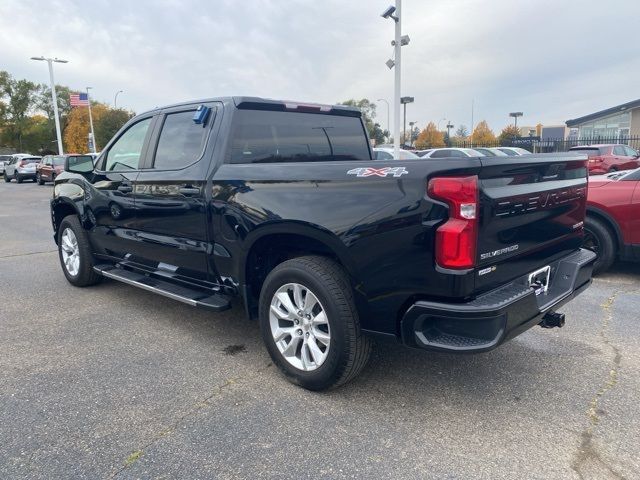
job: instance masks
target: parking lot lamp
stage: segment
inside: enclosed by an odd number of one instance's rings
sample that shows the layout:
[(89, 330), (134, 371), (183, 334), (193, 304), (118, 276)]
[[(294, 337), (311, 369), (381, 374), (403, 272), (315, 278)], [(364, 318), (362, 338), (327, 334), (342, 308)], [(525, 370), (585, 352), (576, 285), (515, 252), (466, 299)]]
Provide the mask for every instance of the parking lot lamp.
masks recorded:
[(61, 135), (61, 131), (59, 119), (57, 99), (52, 63), (54, 62), (59, 63), (68, 63), (68, 61), (66, 60), (55, 58), (46, 58), (43, 56), (38, 57), (31, 57), (32, 60), (41, 61), (47, 61), (49, 70), (50, 82), (51, 89), (55, 123), (58, 148), (58, 154), (60, 155), (64, 154), (62, 140)]
[(395, 36), (392, 44), (394, 47), (394, 59), (386, 62), (389, 68), (395, 68), (394, 85), (394, 157), (399, 159), (400, 149), (400, 108), (401, 86), (401, 46), (409, 44), (409, 37), (402, 38), (401, 29), (401, 0), (396, 0), (395, 6), (390, 6), (383, 12), (381, 16), (386, 19), (392, 19), (395, 23)]
[(114, 99), (114, 109), (117, 109), (117, 99), (119, 94), (124, 92), (122, 91), (124, 90), (120, 90), (116, 92)]
[(522, 117), (523, 116), (523, 112), (513, 112), (509, 113), (509, 116), (514, 118), (514, 125), (517, 130), (517, 121), (518, 117)]

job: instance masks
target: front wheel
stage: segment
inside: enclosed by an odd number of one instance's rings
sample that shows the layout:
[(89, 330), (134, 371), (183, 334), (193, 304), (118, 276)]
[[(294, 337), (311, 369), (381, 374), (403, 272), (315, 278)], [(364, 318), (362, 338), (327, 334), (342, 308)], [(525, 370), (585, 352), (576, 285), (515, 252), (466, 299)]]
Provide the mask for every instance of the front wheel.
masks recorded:
[(101, 281), (102, 277), (93, 270), (94, 263), (91, 248), (86, 233), (77, 216), (73, 215), (69, 215), (63, 219), (58, 230), (58, 245), (59, 257), (64, 274), (68, 281), (75, 286), (82, 287), (93, 285)]
[(41, 174), (39, 173), (37, 173), (36, 176), (36, 181), (38, 185), (44, 185), (45, 183), (45, 182), (42, 178)]
[(11, 181), (11, 179), (6, 172), (5, 170), (4, 176), (4, 180), (6, 183), (10, 183)]
[(260, 296), (260, 327), (264, 342), (274, 362), (290, 381), (310, 390), (324, 390), (341, 385), (356, 377), (366, 364), (371, 350), (370, 340), (362, 334), (349, 280), (342, 268), (332, 260), (316, 256), (305, 256), (283, 262), (270, 272), (265, 281)]

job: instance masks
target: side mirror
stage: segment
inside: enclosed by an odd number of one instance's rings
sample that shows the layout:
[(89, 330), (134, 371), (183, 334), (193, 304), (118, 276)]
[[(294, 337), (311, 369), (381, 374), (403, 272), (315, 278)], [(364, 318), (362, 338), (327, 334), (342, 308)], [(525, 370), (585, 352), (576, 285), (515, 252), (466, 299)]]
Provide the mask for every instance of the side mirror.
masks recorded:
[(64, 170), (69, 172), (83, 174), (89, 173), (93, 171), (93, 157), (88, 155), (84, 155), (80, 156), (69, 156), (65, 158)]

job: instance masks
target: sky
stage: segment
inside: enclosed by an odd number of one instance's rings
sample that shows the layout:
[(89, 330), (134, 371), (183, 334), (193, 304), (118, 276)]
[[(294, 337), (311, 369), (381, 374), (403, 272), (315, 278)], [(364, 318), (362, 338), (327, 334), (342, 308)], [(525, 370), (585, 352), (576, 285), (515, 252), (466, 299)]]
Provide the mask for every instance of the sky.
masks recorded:
[[(93, 98), (111, 105), (119, 89), (118, 106), (138, 112), (184, 100), (229, 95), (252, 95), (272, 98), (333, 104), (350, 98), (393, 99), (394, 73), (384, 64), (393, 54), (394, 23), (379, 16), (395, 0), (153, 0), (82, 0), (1, 0), (0, 5), (0, 70), (40, 83), (49, 83), (46, 63), (28, 60), (39, 55), (68, 59), (69, 63), (55, 65), (56, 82), (80, 90), (91, 85)], [(485, 119), (496, 133), (511, 121), (508, 112), (523, 111), (519, 125), (555, 124), (640, 98), (640, 0), (534, 0), (403, 0), (402, 31), (412, 39), (402, 50), (402, 96), (413, 96), (416, 102), (407, 106), (407, 122), (414, 121), (421, 129), (429, 121), (470, 126), (472, 100), (475, 122)], [(387, 106), (379, 101), (376, 120), (386, 129)]]

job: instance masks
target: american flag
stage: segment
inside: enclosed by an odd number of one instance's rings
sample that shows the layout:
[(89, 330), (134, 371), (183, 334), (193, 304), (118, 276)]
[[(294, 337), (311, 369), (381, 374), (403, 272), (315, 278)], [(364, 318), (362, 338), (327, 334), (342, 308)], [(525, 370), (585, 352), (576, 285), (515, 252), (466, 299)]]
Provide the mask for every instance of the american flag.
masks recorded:
[(73, 93), (71, 94), (70, 95), (70, 104), (72, 107), (81, 106), (87, 106), (89, 105), (88, 94), (86, 93)]

